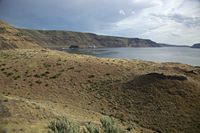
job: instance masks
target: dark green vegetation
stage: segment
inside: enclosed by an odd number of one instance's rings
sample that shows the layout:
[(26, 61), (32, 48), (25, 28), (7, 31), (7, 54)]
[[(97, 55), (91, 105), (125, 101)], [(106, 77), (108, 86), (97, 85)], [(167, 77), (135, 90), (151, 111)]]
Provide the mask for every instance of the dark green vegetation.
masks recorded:
[(47, 132), (50, 133), (81, 133), (80, 125), (79, 125), (76, 123), (72, 121), (68, 120), (69, 119), (62, 117), (64, 118), (57, 118), (57, 119), (50, 122), (48, 126), (48, 128), (51, 129)]
[(121, 129), (117, 123), (111, 118), (107, 116), (103, 116), (100, 120), (101, 125), (96, 125), (90, 122), (88, 122), (84, 125), (82, 127), (78, 124), (73, 121), (68, 119), (64, 117), (61, 118), (57, 118), (57, 119), (50, 122), (48, 126), (49, 130), (48, 129), (48, 133), (125, 133), (125, 130)]

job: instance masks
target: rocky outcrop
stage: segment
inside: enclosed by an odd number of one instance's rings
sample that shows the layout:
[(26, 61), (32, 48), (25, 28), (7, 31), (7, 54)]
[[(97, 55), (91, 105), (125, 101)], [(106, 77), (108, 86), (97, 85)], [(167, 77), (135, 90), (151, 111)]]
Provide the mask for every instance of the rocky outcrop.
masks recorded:
[(198, 44), (194, 44), (193, 46), (190, 47), (193, 48), (200, 48), (200, 43), (196, 43)]

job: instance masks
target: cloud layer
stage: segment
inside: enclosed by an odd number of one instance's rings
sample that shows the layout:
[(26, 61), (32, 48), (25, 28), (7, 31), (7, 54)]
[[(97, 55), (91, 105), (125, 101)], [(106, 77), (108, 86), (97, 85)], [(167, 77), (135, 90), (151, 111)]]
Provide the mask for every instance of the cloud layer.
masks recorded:
[(133, 37), (148, 38), (158, 42), (174, 44), (185, 44), (190, 45), (194, 43), (200, 42), (200, 0), (122, 0), (103, 0), (99, 1), (95, 0), (47, 0), (0, 0), (0, 18), (18, 27), (41, 29), (76, 30), (74, 31), (92, 32), (100, 34)]

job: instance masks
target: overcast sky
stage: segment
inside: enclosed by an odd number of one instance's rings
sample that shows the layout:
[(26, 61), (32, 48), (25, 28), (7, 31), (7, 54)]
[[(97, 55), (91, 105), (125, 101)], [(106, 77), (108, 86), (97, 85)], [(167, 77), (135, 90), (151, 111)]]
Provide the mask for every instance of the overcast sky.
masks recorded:
[(0, 0), (0, 19), (1, 19), (17, 27), (40, 29), (47, 29), (68, 30), (86, 32), (91, 32), (99, 34), (132, 37), (147, 38), (157, 42), (181, 45), (190, 45), (200, 42), (200, 0)]

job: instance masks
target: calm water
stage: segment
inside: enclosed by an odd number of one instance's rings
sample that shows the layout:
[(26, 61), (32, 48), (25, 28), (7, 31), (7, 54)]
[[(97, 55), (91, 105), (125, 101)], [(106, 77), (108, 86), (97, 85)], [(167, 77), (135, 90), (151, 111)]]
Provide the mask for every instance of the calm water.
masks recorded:
[(188, 64), (196, 66), (200, 66), (200, 49), (191, 48), (187, 47), (159, 47), (155, 48), (109, 48), (95, 49), (93, 50), (89, 49), (87, 50), (69, 51), (73, 53), (78, 53), (89, 54), (94, 55), (98, 57), (115, 58), (132, 59), (136, 59), (149, 61), (162, 62), (176, 62)]

